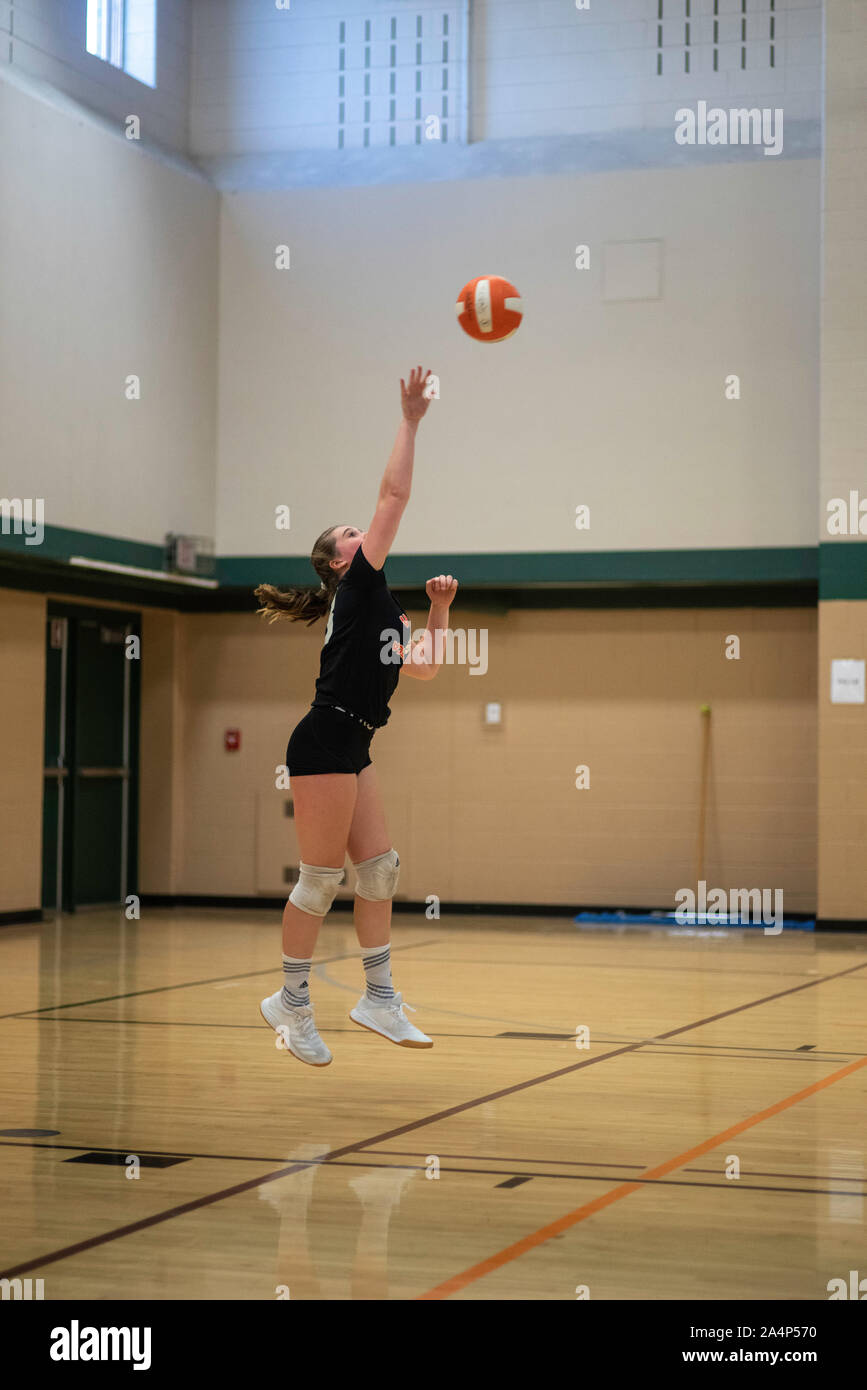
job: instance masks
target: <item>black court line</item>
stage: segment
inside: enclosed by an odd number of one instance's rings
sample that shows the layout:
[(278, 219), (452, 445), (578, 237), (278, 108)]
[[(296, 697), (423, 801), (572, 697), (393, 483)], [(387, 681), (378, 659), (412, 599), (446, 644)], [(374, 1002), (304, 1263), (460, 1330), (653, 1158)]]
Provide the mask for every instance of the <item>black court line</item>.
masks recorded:
[[(0, 1278), (12, 1278), (154, 1226), (201, 1209), (297, 1172), (310, 1165), (301, 1162), (194, 1199), (137, 1221), (27, 1260), (0, 1273)], [(353, 1141), (323, 1156), (325, 1162), (363, 1151), (370, 1144), (381, 1143), (499, 1099), (545, 1083), (636, 1050), (645, 1045), (640, 1042), (592, 1057), (460, 1103), (364, 1140)], [(867, 968), (867, 961), (829, 975), (816, 977), (802, 984), (786, 988), (659, 1034), (656, 1040), (664, 1040), (818, 985), (840, 979)]]
[(136, 1159), (141, 1168), (152, 1168), (160, 1170), (190, 1161), (184, 1157), (175, 1155), (169, 1156), (160, 1156), (149, 1154), (138, 1154), (133, 1151), (90, 1150), (62, 1160), (66, 1164), (86, 1164), (98, 1166), (113, 1166), (126, 1168), (130, 1158)]
[[(612, 1168), (642, 1172), (649, 1165), (608, 1162), (602, 1160), (584, 1161), (541, 1158), (537, 1156), (515, 1158), (500, 1155), (440, 1154), (436, 1155), (438, 1159), (460, 1159), (472, 1161), (502, 1163), (509, 1165), (505, 1171), (513, 1172), (517, 1169), (523, 1171), (534, 1165), (547, 1164), (564, 1167)], [(772, 1177), (801, 1181), (830, 1182), (866, 1182), (865, 1178), (849, 1177), (845, 1175), (814, 1175), (801, 1172), (785, 1173), (766, 1172), (762, 1170), (742, 1170), (743, 1175), (749, 1177)], [(400, 1151), (370, 1148), (366, 1153), (388, 1156), (409, 1157), (428, 1159), (429, 1155), (424, 1151)], [(685, 1172), (720, 1173), (718, 1168), (694, 1167), (684, 1169)], [(595, 1174), (595, 1180), (615, 1181), (616, 1177), (611, 1175)], [(453, 1168), (449, 1166), (448, 1171), (472, 1172), (477, 1170), (470, 1168)], [(539, 1172), (534, 1176), (548, 1176), (569, 1177), (569, 1174), (546, 1174)], [(845, 1195), (867, 1195), (867, 1191), (863, 1194), (846, 1190)], [(651, 1182), (670, 1181), (658, 1179), (642, 1180)], [(728, 1183), (741, 1180), (725, 1179)], [(421, 1167), (427, 1165), (411, 1165)]]
[[(245, 1030), (261, 1033), (263, 1023), (237, 1024), (203, 1021), (130, 1019), (125, 1017), (101, 1018), (91, 1016), (54, 1018), (46, 1014), (22, 1016), (18, 1021), (87, 1024), (94, 1023), (118, 1026), (140, 1026), (172, 1028), (179, 1027)], [(430, 1036), (445, 1039), (465, 1039), (475, 1041), (495, 1041), (499, 1035), (480, 1032), (468, 1034), (448, 1031), (443, 1033), (431, 1031)], [(358, 1036), (357, 1024), (352, 1030), (337, 1026), (331, 1027), (316, 1023), (320, 1034), (344, 1034)]]
[[(672, 1053), (678, 1050), (693, 1052), (720, 1052), (726, 1055), (742, 1052), (757, 1056), (767, 1055), (770, 1061), (777, 1055), (787, 1058), (803, 1051), (803, 1048), (765, 1048), (758, 1045), (716, 1044), (697, 1042), (671, 1043), (663, 1049)], [(513, 1032), (497, 1033), (490, 1036), (514, 1039), (574, 1041), (575, 1033)], [(615, 1037), (597, 1033), (595, 1039), (597, 1043), (621, 1043), (638, 1042), (650, 1049), (663, 1050), (661, 1043), (654, 1038), (634, 1039)], [(842, 1058), (867, 1056), (862, 1050), (851, 1051), (835, 1048), (820, 1053), (828, 1060), (838, 1060)], [(488, 1037), (487, 1033), (469, 1036)]]
[[(769, 1172), (762, 1170), (750, 1170), (746, 1175), (752, 1177), (795, 1178), (801, 1180), (806, 1180), (820, 1182), (846, 1182), (861, 1183), (865, 1182), (865, 1178), (844, 1175), (840, 1174), (832, 1175), (788, 1174), (784, 1173)], [(708, 1173), (716, 1171), (715, 1169), (694, 1167), (684, 1168), (684, 1172), (701, 1172)], [(850, 1195), (867, 1195), (867, 1187), (865, 1193), (861, 1194), (856, 1192)]]
[[(730, 1044), (690, 1043), (679, 1044), (673, 1043), (663, 1049), (667, 1052), (700, 1050), (704, 1053), (711, 1052), (720, 1052), (727, 1056), (742, 1052), (761, 1058), (767, 1056), (767, 1060), (773, 1060), (778, 1056), (785, 1060), (799, 1053), (802, 1049), (765, 1048), (755, 1045), (751, 1046)], [(838, 1060), (850, 1057), (860, 1058), (867, 1055), (863, 1050), (850, 1051), (836, 1048), (817, 1054), (827, 1060)], [(663, 1050), (652, 1038), (645, 1041), (648, 1048)], [(600, 1037), (596, 1041), (603, 1042), (623, 1040)]]
[(568, 1041), (574, 1041), (575, 1033), (559, 1033), (512, 1031), (506, 1031), (495, 1035), (496, 1037), (506, 1039), (545, 1040)]
[[(38, 1017), (28, 1017), (19, 1021), (87, 1024), (94, 1023), (118, 1026), (140, 1026), (174, 1028), (179, 1027), (248, 1030), (260, 1034), (264, 1023), (233, 1024), (202, 1021), (129, 1019), (123, 1017), (109, 1018), (75, 1017), (53, 1018), (46, 1014)], [(482, 1033), (465, 1034), (448, 1032), (449, 1033), (431, 1033), (430, 1036), (446, 1039), (493, 1040), (493, 1035)], [(346, 1034), (358, 1037), (358, 1029), (357, 1024), (352, 1030), (341, 1027), (330, 1027), (317, 1023), (317, 1030), (322, 1034)]]
[(700, 1059), (712, 1061), (723, 1060), (753, 1061), (762, 1063), (783, 1062), (803, 1063), (812, 1062), (845, 1061), (847, 1054), (831, 1056), (823, 1054), (806, 1056), (802, 1054), (786, 1056), (767, 1056), (738, 1053), (728, 1053), (720, 1052), (711, 1057), (702, 1052), (681, 1049), (653, 1048), (638, 1054), (651, 1060), (656, 1056), (674, 1056), (691, 1059)]
[[(440, 1153), (436, 1156), (440, 1159), (460, 1159), (472, 1161), (502, 1163), (511, 1165), (509, 1171), (537, 1164), (550, 1163), (565, 1167), (571, 1166), (601, 1168), (612, 1168), (640, 1172), (647, 1168), (647, 1163), (628, 1163), (606, 1162), (601, 1160), (585, 1161), (550, 1159), (536, 1157), (524, 1158), (499, 1155), (484, 1155)], [(427, 1153), (422, 1151), (403, 1151), (366, 1147), (365, 1153), (411, 1157), (427, 1157)], [(50, 1148), (54, 1145), (46, 1144)]]
[[(128, 1151), (144, 1154), (210, 1159), (224, 1161), (246, 1161), (262, 1163), (276, 1163), (295, 1162), (302, 1166), (325, 1166), (329, 1161), (326, 1155), (316, 1158), (304, 1159), (283, 1155), (258, 1156), (144, 1149), (133, 1147)], [(513, 1164), (507, 1171), (512, 1172), (516, 1166), (525, 1166), (531, 1164), (552, 1163), (561, 1166), (571, 1166), (613, 1168), (641, 1171), (647, 1168), (648, 1164), (631, 1164), (609, 1163), (601, 1160), (579, 1161), (536, 1158), (512, 1160), (503, 1156), (480, 1155), (478, 1162), (501, 1162)], [(23, 1147), (31, 1149), (118, 1152), (117, 1148), (84, 1143), (74, 1144), (47, 1141), (0, 1139), (0, 1146)], [(428, 1157), (424, 1151), (401, 1151), (369, 1148), (364, 1151), (385, 1156), (412, 1157)], [(447, 1154), (438, 1156), (476, 1161), (477, 1155)], [(425, 1166), (412, 1164), (396, 1166)], [(792, 1175), (803, 1178), (803, 1174)]]
[(104, 1002), (110, 1002), (118, 1000), (195, 987), (227, 981), (241, 980), (277, 972), (273, 969), (226, 976), (209, 978), (118, 994), (60, 1004), (47, 1005), (36, 1009), (18, 1011), (0, 1015), (0, 1021), (11, 1018), (27, 1018), (47, 1012), (82, 1007)]
[[(403, 1164), (379, 1164), (366, 1161), (330, 1160), (326, 1158), (288, 1159), (284, 1156), (259, 1156), (176, 1151), (144, 1150), (133, 1145), (121, 1150), (93, 1145), (4, 1140), (0, 1144), (11, 1147), (111, 1154), (134, 1153), (141, 1158), (199, 1159), (267, 1164), (291, 1161), (301, 1168), (329, 1168), (342, 1167), (426, 1170), (428, 1162)], [(603, 1160), (587, 1161), (548, 1159), (539, 1157), (511, 1159), (503, 1156), (445, 1154), (436, 1156), (441, 1160), (455, 1158), (477, 1163), (501, 1162), (509, 1165), (504, 1169), (441, 1165), (441, 1171), (471, 1175), (477, 1173), (492, 1175), (512, 1174), (517, 1166), (524, 1170), (530, 1165), (615, 1169), (642, 1172), (648, 1164), (609, 1163)], [(844, 1175), (769, 1172), (762, 1170), (742, 1170), (743, 1177), (768, 1177), (801, 1182), (841, 1182), (864, 1183), (866, 1179)], [(748, 1190), (810, 1192), (829, 1192), (833, 1195), (867, 1196), (867, 1190), (799, 1188), (745, 1184), (738, 1178), (737, 1183)], [(616, 1174), (598, 1172), (589, 1174), (549, 1173), (538, 1171), (527, 1176), (566, 1178), (573, 1177), (602, 1182), (617, 1181)], [(375, 1155), (428, 1159), (429, 1155), (423, 1151), (402, 1151), (372, 1149), (364, 1151)], [(715, 1187), (721, 1183), (689, 1183), (673, 1179), (640, 1179), (651, 1184)], [(718, 1168), (690, 1167), (682, 1171), (715, 1175), (728, 1186), (736, 1180), (725, 1179)]]
[[(808, 1059), (800, 1055), (806, 1050), (802, 1047), (791, 1049), (764, 1049), (744, 1046), (738, 1047), (720, 1044), (716, 1045), (696, 1043), (676, 1044), (671, 1047), (662, 1047), (653, 1040), (645, 1040), (648, 1050), (641, 1054), (646, 1057), (657, 1055), (679, 1055), (693, 1057), (706, 1056), (706, 1050), (713, 1050), (720, 1058), (740, 1060), (739, 1054), (748, 1054), (742, 1059), (768, 1061), (845, 1060), (847, 1056), (864, 1056), (863, 1052), (853, 1053), (824, 1052)], [(507, 1031), (492, 1035), (471, 1035), (513, 1040), (575, 1042), (575, 1033), (552, 1033)], [(601, 1038), (597, 1041), (626, 1041)]]
[[(106, 1018), (90, 1017), (74, 1017), (54, 1018), (47, 1014), (23, 1016), (19, 1021), (89, 1024), (105, 1024), (115, 1026), (179, 1027), (244, 1030), (260, 1033), (262, 1024), (232, 1024), (220, 1022), (202, 1021), (132, 1019), (125, 1017)], [(768, 1050), (770, 1055), (764, 1056), (761, 1049), (740, 1048), (737, 1052), (722, 1052), (723, 1045), (714, 1045), (717, 1056), (707, 1060), (728, 1059), (735, 1060), (816, 1062), (845, 1061), (847, 1057), (866, 1055), (862, 1053), (817, 1054), (806, 1057), (800, 1048), (786, 1054), (780, 1049)], [(442, 1033), (431, 1030), (429, 1036), (444, 1039), (461, 1039), (477, 1041), (496, 1041), (502, 1038), (539, 1040), (547, 1039), (574, 1041), (574, 1035), (459, 1033), (450, 1031)], [(649, 1050), (640, 1055), (651, 1058), (656, 1055), (672, 1055), (693, 1058), (707, 1057), (700, 1044), (684, 1044), (669, 1048), (654, 1046), (649, 1039), (644, 1044)], [(357, 1035), (357, 1028), (350, 1029), (318, 1025), (319, 1034), (342, 1034)]]
[[(726, 1179), (721, 1172), (717, 1182), (664, 1178), (635, 1178), (628, 1181), (650, 1187), (667, 1186), (721, 1190), (738, 1189), (742, 1191), (754, 1191), (801, 1195), (836, 1195), (861, 1197), (863, 1194), (846, 1189), (826, 1189), (743, 1183), (740, 1179)], [(496, 1185), (497, 1188), (510, 1188), (534, 1178), (607, 1183), (616, 1182), (616, 1178), (602, 1174), (534, 1173), (523, 1171), (516, 1175), (513, 1168), (491, 1169), (445, 1167), (441, 1165), (440, 1173), (493, 1176), (512, 1175), (511, 1180)], [(339, 1160), (320, 1165), (327, 1168), (371, 1168), (398, 1171), (410, 1168), (423, 1173), (428, 1165), (386, 1164), (369, 1164), (356, 1161)]]
[[(543, 959), (533, 959), (533, 968), (554, 969), (607, 969), (622, 972), (632, 971), (643, 974), (648, 971), (658, 971), (668, 973), (708, 973), (709, 963), (695, 966), (656, 964), (628, 964), (614, 959), (602, 962), (577, 960), (548, 962)], [(810, 972), (796, 968), (775, 970), (725, 966), (714, 960), (713, 967), (715, 975), (747, 975), (752, 979), (768, 976), (777, 979), (789, 976), (803, 978)], [(501, 958), (476, 960), (457, 955), (448, 957), (432, 958), (429, 963), (445, 964), (462, 969), (471, 964), (487, 967), (512, 966), (527, 969), (527, 960), (509, 960)], [(814, 961), (815, 955), (811, 954), (805, 959)]]
[[(223, 1161), (253, 1162), (262, 1164), (283, 1163), (292, 1161), (308, 1166), (320, 1163), (320, 1159), (292, 1159), (286, 1155), (276, 1156), (272, 1155), (264, 1156), (178, 1151), (162, 1151), (150, 1149), (142, 1149), (132, 1145), (126, 1151), (140, 1156), (169, 1157)], [(114, 1153), (121, 1152), (115, 1147), (101, 1146), (84, 1143), (74, 1144), (19, 1140), (0, 1140), (0, 1146), (21, 1147), (49, 1150), (70, 1150), (76, 1152), (93, 1152)]]
[[(11, 1018), (24, 1018), (43, 1013), (80, 1007), (99, 1003), (144, 996), (165, 992), (197, 987), (202, 985), (254, 978), (268, 974), (273, 975), (278, 972), (274, 966), (266, 969), (220, 977), (215, 977), (117, 994), (63, 1004), (52, 1004), (29, 1010), (20, 1010), (0, 1015), (0, 1020)], [(360, 959), (358, 951), (354, 950), (327, 957), (313, 963), (314, 967), (319, 964), (326, 964), (348, 959)], [(438, 944), (438, 938), (433, 941), (423, 941), (392, 948), (392, 952), (412, 950), (432, 944)]]

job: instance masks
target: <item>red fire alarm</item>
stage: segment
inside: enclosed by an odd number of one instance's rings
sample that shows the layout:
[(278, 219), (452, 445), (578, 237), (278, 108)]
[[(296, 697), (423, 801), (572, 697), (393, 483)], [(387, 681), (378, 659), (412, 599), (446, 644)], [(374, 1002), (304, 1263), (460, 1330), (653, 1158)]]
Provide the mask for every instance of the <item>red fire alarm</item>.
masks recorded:
[(239, 729), (228, 729), (225, 731), (224, 746), (226, 751), (235, 751), (240, 750), (241, 734)]

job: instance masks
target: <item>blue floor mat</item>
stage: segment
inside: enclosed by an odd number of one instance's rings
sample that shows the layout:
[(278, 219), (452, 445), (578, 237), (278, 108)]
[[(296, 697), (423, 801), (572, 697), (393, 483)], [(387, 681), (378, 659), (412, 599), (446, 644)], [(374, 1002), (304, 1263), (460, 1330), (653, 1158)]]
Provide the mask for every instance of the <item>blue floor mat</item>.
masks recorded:
[[(728, 928), (765, 930), (762, 922), (733, 920), (707, 921), (707, 913), (681, 913), (685, 920), (679, 921), (674, 913), (643, 914), (618, 911), (597, 913), (581, 912), (572, 919), (577, 925), (616, 926), (647, 925), (672, 929), (688, 930), (695, 927), (723, 930)], [(789, 930), (814, 931), (815, 919), (801, 921), (783, 918), (782, 929)]]

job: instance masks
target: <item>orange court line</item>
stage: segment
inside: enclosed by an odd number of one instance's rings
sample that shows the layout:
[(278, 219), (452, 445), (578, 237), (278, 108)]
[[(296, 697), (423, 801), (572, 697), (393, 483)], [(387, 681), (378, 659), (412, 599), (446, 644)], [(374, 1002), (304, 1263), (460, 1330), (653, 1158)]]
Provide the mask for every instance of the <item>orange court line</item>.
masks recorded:
[(418, 1296), (419, 1301), (444, 1299), (584, 1220), (590, 1216), (635, 1192), (642, 1190), (648, 1179), (660, 1178), (693, 1159), (700, 1157), (757, 1124), (785, 1110), (867, 1065), (866, 1056), (759, 1112), (740, 1121), (690, 1149), (640, 1174), (641, 1181), (626, 1182), (599, 1196), (471, 1267)]

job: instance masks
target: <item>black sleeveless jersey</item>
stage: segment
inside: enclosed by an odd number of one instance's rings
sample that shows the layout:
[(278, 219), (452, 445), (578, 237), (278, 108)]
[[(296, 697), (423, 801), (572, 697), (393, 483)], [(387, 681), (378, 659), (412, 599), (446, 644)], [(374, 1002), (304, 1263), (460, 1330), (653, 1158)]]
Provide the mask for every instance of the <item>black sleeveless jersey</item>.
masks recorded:
[(360, 545), (339, 583), (329, 612), (312, 706), (340, 705), (378, 728), (385, 725), (390, 715), (388, 702), (398, 683), (400, 668), (409, 649), (411, 626), (400, 602), (387, 586), (384, 570), (373, 570)]

